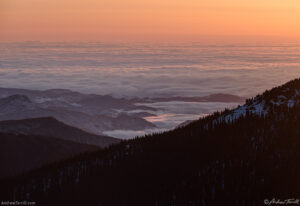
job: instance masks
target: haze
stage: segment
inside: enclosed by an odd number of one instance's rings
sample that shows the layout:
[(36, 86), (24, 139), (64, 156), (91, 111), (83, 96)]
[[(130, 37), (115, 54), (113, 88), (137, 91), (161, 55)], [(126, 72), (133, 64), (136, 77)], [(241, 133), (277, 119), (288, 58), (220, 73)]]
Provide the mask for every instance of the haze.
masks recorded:
[(266, 40), (275, 39), (298, 40), (300, 36), (300, 4), (299, 0), (242, 0), (191, 0), (187, 1), (181, 0), (166, 1), (156, 0), (83, 0), (0, 0), (0, 41), (82, 41), (125, 40), (191, 40), (224, 39), (231, 40), (239, 38), (243, 39)]

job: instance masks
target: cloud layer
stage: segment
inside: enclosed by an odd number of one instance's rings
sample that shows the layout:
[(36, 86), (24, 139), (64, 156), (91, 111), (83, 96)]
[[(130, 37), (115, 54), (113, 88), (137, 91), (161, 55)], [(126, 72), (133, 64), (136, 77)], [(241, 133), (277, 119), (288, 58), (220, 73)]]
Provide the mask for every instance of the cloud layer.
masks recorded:
[[(255, 95), (260, 92), (300, 76), (300, 46), (296, 45), (247, 46), (243, 45), (205, 45), (188, 43), (184, 44), (114, 44), (92, 43), (52, 43), (27, 42), (23, 43), (0, 43), (0, 87), (35, 89), (42, 89), (63, 88), (86, 93), (109, 94), (119, 97), (159, 97), (182, 96), (203, 96), (215, 93), (228, 93), (246, 97)], [(214, 103), (159, 102), (148, 105), (159, 109), (155, 112), (156, 116), (146, 117), (147, 120), (157, 125), (159, 129), (154, 130), (134, 131), (114, 130), (105, 132), (106, 134), (117, 137), (128, 138), (154, 132), (173, 128), (186, 120), (196, 119), (203, 115), (228, 107), (232, 107), (236, 104)]]
[(295, 45), (251, 46), (242, 46), (230, 45), (224, 46), (192, 44), (118, 44), (84, 43), (50, 43), (27, 42), (23, 43), (0, 43), (0, 87), (10, 87), (34, 89), (65, 88), (88, 93), (111, 94), (118, 96), (139, 96), (137, 97), (178, 95), (185, 96), (200, 96), (215, 93), (229, 93), (244, 96), (250, 96), (269, 88), (300, 76), (300, 46)]

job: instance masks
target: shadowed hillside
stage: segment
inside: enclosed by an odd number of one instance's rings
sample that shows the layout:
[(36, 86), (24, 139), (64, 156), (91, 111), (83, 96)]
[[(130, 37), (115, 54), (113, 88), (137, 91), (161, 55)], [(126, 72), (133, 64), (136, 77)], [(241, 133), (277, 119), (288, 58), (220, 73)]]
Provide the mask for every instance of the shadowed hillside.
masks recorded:
[(64, 162), (53, 164), (13, 180), (3, 181), (1, 185), (1, 195), (6, 199), (25, 199), (35, 201), (43, 205), (126, 205), (135, 206), (145, 205), (232, 205), (264, 205), (264, 199), (280, 198), (279, 199), (299, 198), (300, 192), (300, 129), (300, 78), (276, 88), (248, 100), (246, 104), (235, 109), (218, 112), (171, 131), (122, 142), (102, 151), (83, 155)]
[(50, 163), (72, 157), (79, 154), (93, 151), (100, 150), (100, 148), (96, 146), (81, 144), (73, 142), (46, 136), (28, 135), (24, 135), (8, 134), (0, 133), (0, 161), (1, 167), (0, 174), (0, 178), (8, 177), (18, 175), (40, 167)]
[(111, 144), (118, 143), (120, 140), (112, 137), (96, 135), (95, 134), (91, 134), (79, 129), (65, 124), (51, 117), (47, 117), (43, 118), (38, 118), (18, 120), (14, 120), (0, 121), (0, 132), (7, 133), (19, 134), (34, 135), (39, 135), (58, 138), (58, 139), (62, 139), (71, 141), (83, 144), (95, 145), (99, 147), (106, 147)]

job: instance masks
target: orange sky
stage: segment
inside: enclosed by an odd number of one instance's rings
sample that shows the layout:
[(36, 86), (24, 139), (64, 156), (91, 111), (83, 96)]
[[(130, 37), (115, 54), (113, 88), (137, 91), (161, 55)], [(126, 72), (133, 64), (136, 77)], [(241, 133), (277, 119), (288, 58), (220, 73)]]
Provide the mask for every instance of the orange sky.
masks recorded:
[(29, 41), (33, 40), (46, 41), (77, 41), (128, 40), (148, 40), (152, 39), (177, 40), (200, 40), (209, 36), (227, 38), (263, 38), (267, 39), (271, 38), (294, 39), (300, 39), (300, 0), (170, 0), (73, 0), (0, 0), (0, 41)]

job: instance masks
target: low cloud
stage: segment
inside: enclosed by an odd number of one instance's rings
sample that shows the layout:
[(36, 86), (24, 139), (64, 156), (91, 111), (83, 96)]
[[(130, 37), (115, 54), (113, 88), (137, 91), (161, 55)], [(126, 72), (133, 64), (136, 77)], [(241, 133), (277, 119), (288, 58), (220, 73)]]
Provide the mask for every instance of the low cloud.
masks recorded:
[(35, 89), (66, 88), (87, 93), (110, 94), (117, 96), (136, 96), (140, 97), (165, 96), (202, 96), (214, 93), (228, 93), (243, 96), (251, 96), (292, 79), (300, 76), (300, 54), (296, 52), (298, 47), (292, 47), (288, 50), (284, 47), (273, 50), (267, 47), (249, 47), (213, 47), (197, 45), (164, 46), (157, 45), (150, 47), (143, 45), (116, 45), (96, 44), (38, 43), (32, 44), (28, 43), (0, 44), (0, 87), (9, 87)]

